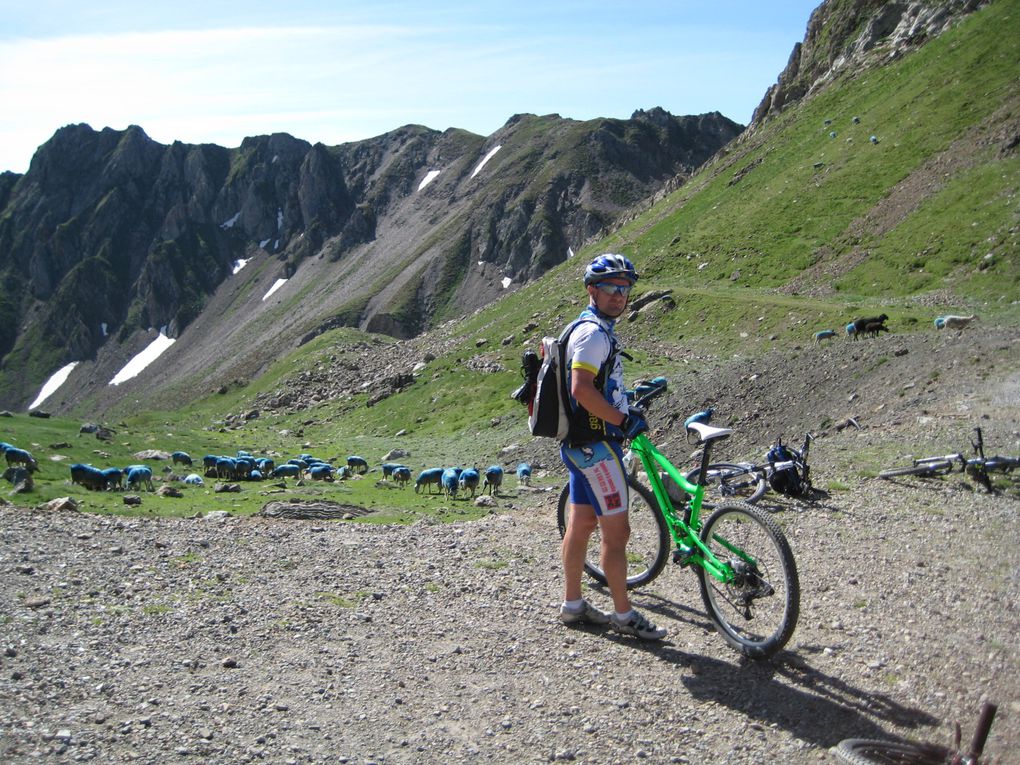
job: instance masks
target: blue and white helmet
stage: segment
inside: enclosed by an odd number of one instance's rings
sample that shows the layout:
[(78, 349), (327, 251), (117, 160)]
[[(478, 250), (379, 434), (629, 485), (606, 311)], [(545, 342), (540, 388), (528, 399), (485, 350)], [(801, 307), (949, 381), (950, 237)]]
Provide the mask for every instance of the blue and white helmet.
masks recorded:
[(621, 277), (633, 284), (639, 279), (638, 275), (632, 262), (621, 254), (608, 253), (597, 256), (586, 268), (584, 278), (584, 284), (588, 286), (608, 278)]

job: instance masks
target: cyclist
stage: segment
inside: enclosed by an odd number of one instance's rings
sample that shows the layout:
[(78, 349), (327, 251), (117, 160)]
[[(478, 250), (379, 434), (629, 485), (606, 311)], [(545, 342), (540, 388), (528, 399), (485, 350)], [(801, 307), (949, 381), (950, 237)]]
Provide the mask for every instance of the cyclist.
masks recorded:
[[(561, 456), (570, 473), (570, 497), (569, 518), (561, 549), (566, 593), (559, 617), (565, 624), (584, 622), (606, 625), (622, 633), (648, 640), (662, 639), (667, 633), (633, 608), (628, 597), (626, 547), (630, 533), (628, 517), (629, 500), (621, 441), (637, 436), (649, 427), (641, 412), (628, 406), (618, 343), (614, 331), (615, 320), (623, 314), (638, 275), (630, 260), (619, 254), (600, 254), (586, 267), (584, 282), (590, 301), (575, 323), (566, 348), (566, 374), (572, 412), (570, 432), (561, 445)], [(603, 612), (582, 598), (581, 583), (588, 540), (597, 527), (601, 533), (601, 562), (612, 597), (614, 613)]]

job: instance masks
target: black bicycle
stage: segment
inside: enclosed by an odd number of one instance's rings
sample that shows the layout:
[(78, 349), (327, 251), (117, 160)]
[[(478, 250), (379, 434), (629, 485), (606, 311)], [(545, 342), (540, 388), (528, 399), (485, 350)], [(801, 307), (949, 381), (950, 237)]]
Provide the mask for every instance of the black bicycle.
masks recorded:
[(981, 427), (974, 428), (975, 437), (971, 439), (972, 450), (976, 456), (969, 458), (960, 453), (914, 459), (911, 465), (887, 469), (880, 472), (879, 477), (885, 479), (906, 476), (929, 477), (946, 475), (955, 472), (963, 472), (983, 486), (991, 494), (994, 490), (989, 473), (1008, 473), (1020, 466), (1020, 458), (1001, 456), (985, 457), (983, 439)]

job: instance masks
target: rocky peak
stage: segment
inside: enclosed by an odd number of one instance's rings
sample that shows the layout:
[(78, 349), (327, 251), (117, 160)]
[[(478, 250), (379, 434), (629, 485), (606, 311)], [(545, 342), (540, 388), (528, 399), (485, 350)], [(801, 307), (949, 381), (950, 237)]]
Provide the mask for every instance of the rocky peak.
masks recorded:
[(879, 64), (940, 34), (962, 17), (986, 4), (988, 0), (914, 0), (910, 2), (885, 2), (881, 0), (825, 0), (811, 15), (803, 41), (795, 44), (786, 66), (775, 84), (770, 87), (754, 113), (750, 128), (754, 128), (766, 118), (824, 86), (841, 73)]

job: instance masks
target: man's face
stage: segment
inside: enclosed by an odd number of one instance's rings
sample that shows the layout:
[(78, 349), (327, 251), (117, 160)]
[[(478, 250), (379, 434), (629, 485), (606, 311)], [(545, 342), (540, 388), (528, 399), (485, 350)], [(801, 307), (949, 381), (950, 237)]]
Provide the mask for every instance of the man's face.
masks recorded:
[[(588, 291), (592, 301), (600, 313), (611, 318), (618, 318), (626, 308), (629, 298), (629, 289), (631, 285), (629, 281), (621, 277), (612, 277), (588, 286)], [(626, 292), (614, 291), (611, 285), (628, 288)]]

